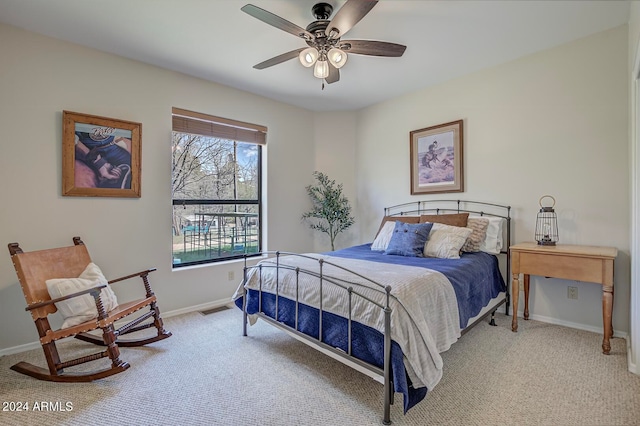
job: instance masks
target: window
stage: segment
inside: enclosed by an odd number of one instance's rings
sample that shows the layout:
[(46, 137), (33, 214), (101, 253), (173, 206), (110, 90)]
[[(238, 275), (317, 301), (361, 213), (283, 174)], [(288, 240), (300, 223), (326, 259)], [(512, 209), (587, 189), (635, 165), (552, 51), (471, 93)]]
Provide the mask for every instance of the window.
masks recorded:
[(265, 127), (173, 108), (172, 141), (173, 267), (178, 267), (226, 260), (261, 253), (261, 207), (262, 147), (267, 139)]

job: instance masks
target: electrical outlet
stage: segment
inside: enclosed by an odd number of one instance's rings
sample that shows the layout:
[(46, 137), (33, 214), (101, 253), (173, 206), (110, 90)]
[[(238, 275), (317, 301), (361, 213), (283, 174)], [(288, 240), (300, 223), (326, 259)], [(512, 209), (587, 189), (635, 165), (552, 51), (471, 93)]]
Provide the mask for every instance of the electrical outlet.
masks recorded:
[(229, 281), (233, 281), (235, 279), (235, 275), (234, 271), (228, 271), (228, 279)]
[(567, 291), (567, 297), (570, 299), (578, 299), (578, 288), (573, 286), (568, 286)]

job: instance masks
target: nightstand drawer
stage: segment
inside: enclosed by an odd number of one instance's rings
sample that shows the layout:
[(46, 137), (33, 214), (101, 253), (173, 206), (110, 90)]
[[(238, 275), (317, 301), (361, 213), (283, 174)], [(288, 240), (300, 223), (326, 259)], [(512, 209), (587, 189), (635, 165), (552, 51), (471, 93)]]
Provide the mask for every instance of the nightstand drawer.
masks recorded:
[(515, 255), (520, 257), (519, 261), (520, 265), (519, 272), (525, 274), (543, 276), (579, 281), (601, 283), (603, 282), (603, 272), (604, 267), (602, 259), (567, 256), (559, 256), (552, 254), (545, 254), (520, 252)]

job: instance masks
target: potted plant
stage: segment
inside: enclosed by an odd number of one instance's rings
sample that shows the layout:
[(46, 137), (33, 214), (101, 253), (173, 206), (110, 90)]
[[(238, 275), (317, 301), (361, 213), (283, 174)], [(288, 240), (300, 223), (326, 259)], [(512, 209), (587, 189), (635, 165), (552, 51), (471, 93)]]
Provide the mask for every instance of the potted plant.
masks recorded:
[(312, 174), (317, 181), (317, 185), (310, 185), (305, 188), (312, 202), (312, 209), (302, 215), (302, 219), (308, 222), (311, 228), (325, 233), (329, 236), (331, 244), (331, 251), (335, 250), (334, 242), (337, 235), (354, 224), (355, 220), (351, 213), (351, 207), (349, 202), (342, 192), (344, 188), (342, 184), (336, 185), (336, 182), (323, 173), (316, 171)]

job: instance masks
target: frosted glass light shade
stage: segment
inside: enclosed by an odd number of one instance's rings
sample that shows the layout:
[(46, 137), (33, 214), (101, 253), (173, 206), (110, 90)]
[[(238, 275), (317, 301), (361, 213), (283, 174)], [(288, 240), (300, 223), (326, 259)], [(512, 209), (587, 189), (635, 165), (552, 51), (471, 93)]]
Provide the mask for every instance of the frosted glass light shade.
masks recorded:
[(315, 63), (314, 72), (314, 76), (321, 79), (327, 78), (329, 74), (328, 62), (323, 60), (320, 60)]
[(318, 50), (313, 47), (308, 48), (303, 50), (299, 55), (299, 59), (302, 65), (307, 68), (313, 66), (316, 62), (318, 58)]
[(331, 48), (327, 54), (327, 59), (334, 67), (338, 69), (342, 67), (346, 63), (347, 59), (347, 54), (341, 50), (336, 48)]

